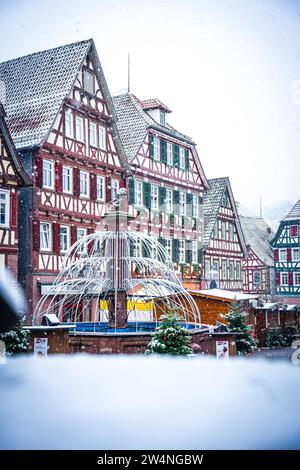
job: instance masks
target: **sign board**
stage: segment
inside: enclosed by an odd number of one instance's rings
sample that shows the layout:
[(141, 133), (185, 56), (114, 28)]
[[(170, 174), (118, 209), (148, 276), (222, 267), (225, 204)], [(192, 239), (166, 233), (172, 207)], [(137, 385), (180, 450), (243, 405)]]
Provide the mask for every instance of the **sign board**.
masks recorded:
[(47, 356), (48, 348), (48, 338), (40, 338), (36, 337), (38, 338), (34, 338), (34, 355), (37, 356)]
[(229, 345), (228, 341), (218, 340), (216, 342), (216, 355), (217, 359), (221, 359), (221, 360), (230, 358), (229, 357)]

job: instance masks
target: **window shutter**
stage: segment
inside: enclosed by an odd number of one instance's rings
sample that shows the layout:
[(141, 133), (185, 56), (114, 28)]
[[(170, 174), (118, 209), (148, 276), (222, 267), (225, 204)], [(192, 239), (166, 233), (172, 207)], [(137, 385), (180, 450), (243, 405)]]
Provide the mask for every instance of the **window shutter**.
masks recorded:
[(174, 212), (175, 214), (179, 214), (179, 205), (180, 197), (179, 192), (178, 190), (174, 190), (173, 193), (173, 200)]
[(40, 187), (41, 188), (43, 184), (43, 160), (41, 156), (37, 154), (36, 158), (35, 163), (36, 161), (35, 178), (36, 186)]
[(134, 205), (135, 203), (135, 183), (133, 178), (130, 178), (128, 182), (129, 192), (129, 205)]
[(172, 255), (173, 261), (174, 262), (178, 263), (179, 261), (179, 240), (177, 239), (173, 239)]
[(159, 190), (159, 207), (160, 205), (159, 209), (161, 210), (162, 206), (164, 206), (166, 202), (166, 188), (164, 187), (160, 187)]
[(80, 172), (79, 168), (75, 167), (74, 166), (73, 173), (73, 188), (75, 198), (80, 196)]
[(148, 249), (146, 243), (143, 243), (142, 241), (142, 256), (143, 258), (147, 258), (151, 257), (151, 253), (149, 251), (149, 247)]
[(96, 175), (91, 173), (90, 176), (90, 197), (92, 200), (96, 200), (97, 196), (97, 179)]
[(190, 167), (190, 153), (189, 149), (185, 148), (185, 167), (186, 171), (188, 171)]
[(173, 150), (174, 162), (174, 166), (178, 168), (179, 168), (179, 146), (177, 144), (173, 144)]
[(150, 158), (153, 158), (154, 154), (154, 150), (153, 141), (154, 136), (151, 134), (149, 134), (149, 152)]
[(33, 220), (32, 231), (32, 238), (33, 250), (36, 251), (40, 251), (40, 222), (37, 220)]
[(187, 208), (186, 213), (188, 217), (192, 217), (193, 209), (193, 194), (191, 193), (187, 193), (186, 198), (187, 204)]
[(107, 176), (106, 177), (105, 181), (106, 189), (106, 202), (110, 202), (112, 198), (111, 183), (111, 177)]
[(11, 228), (16, 228), (18, 224), (17, 225), (18, 217), (18, 202), (17, 193), (15, 192), (10, 192), (10, 224)]
[(160, 150), (161, 162), (163, 163), (167, 163), (167, 142), (165, 140), (161, 139), (160, 140)]
[(200, 265), (202, 264), (202, 250), (200, 247), (197, 251), (197, 260)]
[(281, 282), (280, 276), (280, 272), (277, 272), (276, 275), (276, 282), (277, 286), (280, 286)]
[(133, 240), (131, 240), (129, 241), (130, 245), (130, 257), (133, 257), (134, 255), (134, 244)]
[(202, 218), (203, 216), (203, 197), (201, 196), (199, 196), (199, 217)]
[(288, 275), (289, 286), (293, 286), (293, 272), (289, 272)]
[(279, 249), (275, 249), (275, 261), (279, 261)]
[(291, 248), (287, 248), (287, 261), (291, 261), (292, 259), (292, 257)]
[(146, 182), (143, 183), (144, 201), (144, 206), (149, 209), (150, 207), (151, 209), (151, 187), (150, 183)]
[(74, 225), (72, 225), (71, 228), (71, 235), (70, 233), (71, 239), (71, 247), (77, 240), (77, 227)]
[(192, 250), (188, 249), (187, 251), (186, 249), (186, 262), (187, 264), (191, 264), (192, 260)]
[(126, 180), (127, 179), (123, 178), (119, 180), (119, 188), (126, 188)]
[(166, 244), (166, 240), (163, 238), (159, 238), (158, 241), (165, 249)]
[(62, 163), (60, 162), (55, 162), (55, 188), (56, 192), (62, 192)]
[(56, 223), (53, 223), (53, 251), (55, 254), (59, 254), (60, 252), (60, 224)]

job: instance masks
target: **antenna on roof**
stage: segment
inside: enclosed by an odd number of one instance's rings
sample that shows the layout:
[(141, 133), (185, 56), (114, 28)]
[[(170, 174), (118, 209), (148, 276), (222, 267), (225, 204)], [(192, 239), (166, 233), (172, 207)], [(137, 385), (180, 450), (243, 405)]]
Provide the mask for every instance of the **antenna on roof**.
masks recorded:
[(130, 92), (130, 54), (128, 51), (128, 85), (127, 90), (129, 94)]

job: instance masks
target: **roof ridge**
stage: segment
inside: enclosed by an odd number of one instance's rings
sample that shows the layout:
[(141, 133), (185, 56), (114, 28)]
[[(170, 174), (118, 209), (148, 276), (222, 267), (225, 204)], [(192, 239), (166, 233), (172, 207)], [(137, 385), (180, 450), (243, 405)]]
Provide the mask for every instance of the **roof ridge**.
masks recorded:
[[(293, 218), (297, 219), (300, 218), (300, 198), (294, 205), (292, 208), (288, 213), (283, 219), (284, 220), (289, 220), (287, 219), (293, 220)], [(294, 212), (295, 214), (295, 215), (293, 214)]]

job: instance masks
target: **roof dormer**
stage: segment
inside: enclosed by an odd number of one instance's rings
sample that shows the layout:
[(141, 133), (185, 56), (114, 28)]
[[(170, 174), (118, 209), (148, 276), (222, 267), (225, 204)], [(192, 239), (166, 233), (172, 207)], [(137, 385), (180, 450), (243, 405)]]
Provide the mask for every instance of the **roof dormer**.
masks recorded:
[(149, 100), (140, 101), (142, 108), (146, 111), (149, 116), (159, 124), (163, 126), (167, 125), (166, 124), (166, 116), (165, 118), (166, 113), (171, 113), (171, 110), (159, 100), (157, 99), (147, 99)]

